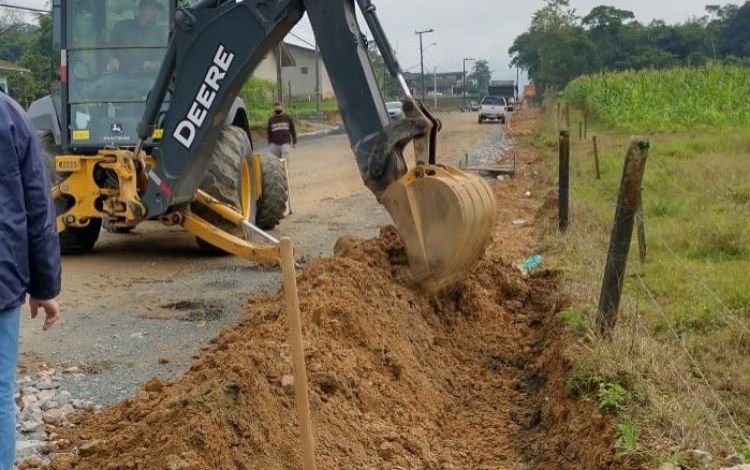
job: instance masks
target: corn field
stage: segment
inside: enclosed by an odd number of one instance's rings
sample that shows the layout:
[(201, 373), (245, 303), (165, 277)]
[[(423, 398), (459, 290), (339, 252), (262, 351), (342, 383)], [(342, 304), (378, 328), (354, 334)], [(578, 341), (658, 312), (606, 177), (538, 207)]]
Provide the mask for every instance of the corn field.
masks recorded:
[(564, 99), (575, 106), (584, 110), (609, 124), (622, 129), (638, 132), (649, 132), (676, 129), (750, 127), (750, 68), (717, 65), (704, 68), (678, 68), (666, 70), (645, 70), (616, 73), (607, 72), (579, 77), (570, 83), (564, 91)]

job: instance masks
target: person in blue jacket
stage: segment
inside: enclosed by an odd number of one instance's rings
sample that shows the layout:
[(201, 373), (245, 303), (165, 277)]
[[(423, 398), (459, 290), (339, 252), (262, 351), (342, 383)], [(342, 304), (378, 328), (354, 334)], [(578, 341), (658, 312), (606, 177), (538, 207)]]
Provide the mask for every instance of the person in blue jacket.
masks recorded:
[(28, 294), (31, 317), (35, 318), (40, 307), (45, 311), (44, 331), (48, 330), (59, 318), (59, 309), (56, 299), (61, 289), (61, 270), (59, 240), (56, 228), (55, 215), (47, 172), (34, 131), (21, 107), (4, 93), (0, 93), (0, 470), (11, 470), (14, 464), (16, 431), (14, 393), (18, 349), (20, 308), (25, 302)]

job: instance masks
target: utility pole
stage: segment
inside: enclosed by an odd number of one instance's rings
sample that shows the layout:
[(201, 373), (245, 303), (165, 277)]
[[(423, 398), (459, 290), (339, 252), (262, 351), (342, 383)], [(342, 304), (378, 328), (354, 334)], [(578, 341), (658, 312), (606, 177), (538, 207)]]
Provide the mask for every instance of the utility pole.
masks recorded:
[(277, 84), (277, 100), (282, 103), (284, 101), (283, 97), (284, 93), (283, 89), (282, 68), (282, 48), (280, 43), (276, 48), (276, 62)]
[(322, 95), (321, 86), (320, 63), (320, 51), (316, 40), (316, 49), (315, 47), (316, 55), (315, 69), (316, 91), (316, 112), (320, 113), (321, 109), (321, 93)]
[(420, 54), (421, 76), (421, 96), (424, 100), (426, 93), (426, 80), (424, 68), (424, 56), (423, 35), (433, 33), (435, 29), (431, 29), (427, 30), (419, 31), (414, 32), (419, 36), (420, 44)]
[(475, 58), (464, 58), (463, 61), (463, 80), (462, 84), (463, 94), (463, 103), (464, 107), (466, 106), (467, 88), (467, 76), (466, 65), (467, 61), (472, 61), (472, 62), (476, 60)]
[(436, 111), (438, 107), (438, 102), (437, 81), (437, 67), (435, 67), (434, 70), (434, 85), (433, 89), (434, 99), (434, 110)]

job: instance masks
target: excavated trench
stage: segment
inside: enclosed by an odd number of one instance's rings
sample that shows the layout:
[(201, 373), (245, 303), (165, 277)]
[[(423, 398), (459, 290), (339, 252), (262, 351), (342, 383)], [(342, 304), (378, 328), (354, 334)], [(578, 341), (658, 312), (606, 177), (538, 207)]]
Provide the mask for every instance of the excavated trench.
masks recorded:
[[(561, 352), (567, 337), (555, 314), (563, 305), (554, 271), (542, 270), (525, 277), (492, 247), (460, 286), (434, 297), (409, 287), (405, 274), (405, 251), (393, 227), (385, 227), (378, 238), (365, 241), (346, 236), (337, 243), (334, 257), (313, 261), (298, 278), (311, 389), (312, 416), (319, 469), (561, 469), (606, 468), (610, 463), (611, 425), (588, 404), (569, 400), (561, 391), (569, 366)], [(140, 393), (99, 413), (80, 416), (77, 427), (63, 430), (49, 450), (55, 457), (51, 469), (296, 469), (302, 466), (290, 376), (292, 372), (287, 344), (283, 297), (264, 295), (249, 299), (243, 322), (225, 330), (207, 346), (186, 374), (171, 384), (152, 379)], [(501, 244), (508, 227), (500, 226), (494, 244)]]

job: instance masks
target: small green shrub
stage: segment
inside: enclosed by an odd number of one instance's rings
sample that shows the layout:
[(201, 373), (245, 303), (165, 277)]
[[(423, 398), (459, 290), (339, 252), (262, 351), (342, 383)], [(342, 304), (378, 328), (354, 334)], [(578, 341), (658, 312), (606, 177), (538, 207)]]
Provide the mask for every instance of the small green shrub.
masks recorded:
[(572, 308), (568, 309), (562, 310), (559, 314), (560, 319), (567, 324), (570, 328), (579, 333), (585, 331), (585, 315), (586, 314), (577, 309)]
[(608, 412), (617, 413), (621, 412), (623, 410), (628, 398), (628, 394), (627, 390), (618, 384), (600, 383), (598, 390), (599, 405), (601, 409)]
[(638, 447), (638, 441), (637, 432), (634, 424), (630, 419), (626, 419), (616, 424), (616, 438), (614, 446), (619, 456), (634, 453)]
[(564, 390), (566, 394), (571, 397), (578, 397), (586, 395), (594, 391), (601, 380), (592, 371), (587, 365), (582, 363), (575, 366), (565, 383)]

